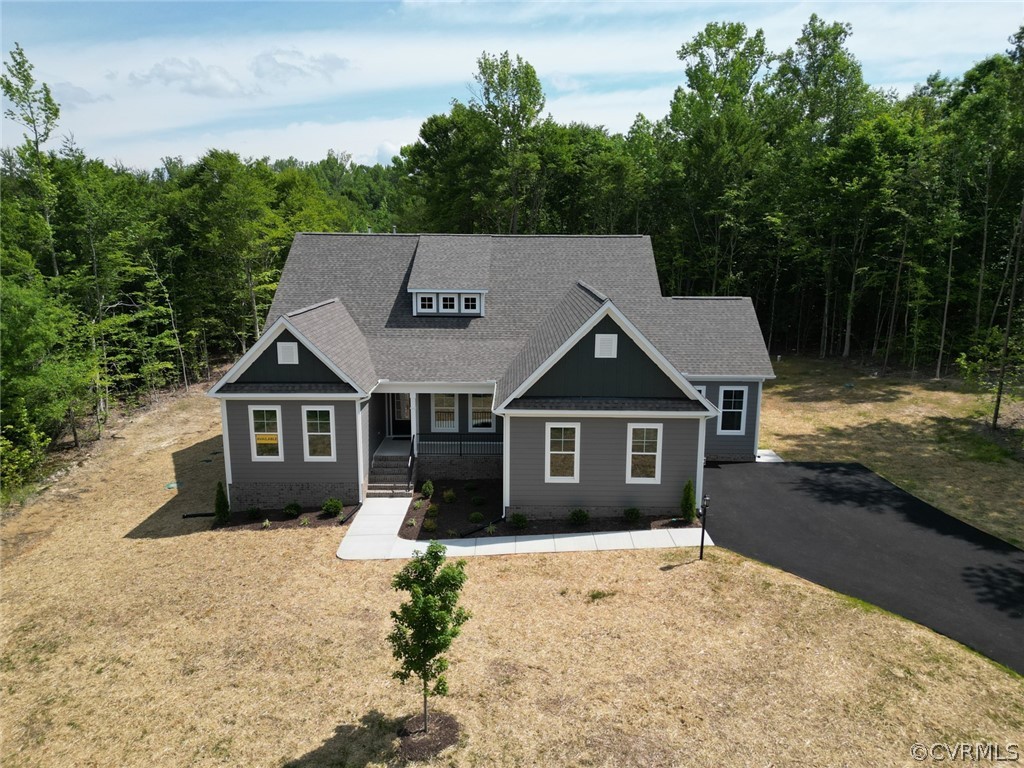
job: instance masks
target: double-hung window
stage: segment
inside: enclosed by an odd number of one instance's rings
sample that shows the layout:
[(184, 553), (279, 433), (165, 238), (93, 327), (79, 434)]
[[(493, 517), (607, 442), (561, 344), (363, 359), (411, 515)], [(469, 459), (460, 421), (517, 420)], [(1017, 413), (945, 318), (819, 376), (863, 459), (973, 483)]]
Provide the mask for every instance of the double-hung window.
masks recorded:
[(436, 394), (431, 395), (432, 409), (432, 432), (458, 432), (457, 409), (457, 395), (453, 394)]
[(491, 432), (495, 431), (494, 415), (492, 411), (493, 400), (492, 395), (486, 394), (473, 394), (469, 397), (471, 401), (470, 405), (471, 409), (469, 431), (474, 432), (478, 431), (487, 432)]
[(250, 427), (251, 453), (252, 461), (283, 461), (283, 447), (281, 437), (281, 406), (248, 406)]
[(545, 431), (545, 481), (551, 483), (579, 483), (580, 435), (580, 423), (547, 423)]
[(660, 477), (662, 446), (662, 424), (645, 424), (629, 423), (627, 431), (627, 467), (626, 482), (632, 484), (660, 484)]
[(745, 406), (747, 391), (747, 387), (722, 387), (719, 392), (719, 406), (721, 413), (719, 419), (717, 433), (721, 435), (729, 434), (738, 435), (745, 434)]
[(304, 449), (304, 461), (335, 461), (334, 421), (334, 406), (302, 406)]

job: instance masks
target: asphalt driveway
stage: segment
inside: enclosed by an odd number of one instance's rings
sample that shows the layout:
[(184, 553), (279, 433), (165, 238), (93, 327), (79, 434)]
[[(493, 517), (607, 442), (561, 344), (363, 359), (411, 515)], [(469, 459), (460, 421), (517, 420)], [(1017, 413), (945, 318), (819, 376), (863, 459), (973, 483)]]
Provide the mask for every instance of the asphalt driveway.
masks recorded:
[(708, 531), (715, 543), (837, 591), (862, 599), (936, 630), (1024, 675), (1024, 551), (955, 519), (897, 487), (858, 464), (790, 463), (709, 465), (705, 473), (705, 491), (710, 497)]

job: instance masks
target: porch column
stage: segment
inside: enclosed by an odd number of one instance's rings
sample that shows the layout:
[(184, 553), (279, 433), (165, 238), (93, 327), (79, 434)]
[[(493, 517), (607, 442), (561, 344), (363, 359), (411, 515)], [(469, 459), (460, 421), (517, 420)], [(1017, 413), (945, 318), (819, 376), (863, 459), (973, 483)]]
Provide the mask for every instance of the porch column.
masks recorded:
[(418, 455), (418, 442), (417, 438), (418, 432), (418, 413), (417, 409), (418, 401), (418, 394), (414, 393), (409, 393), (410, 403), (410, 415), (411, 421), (410, 434), (410, 438), (412, 442), (412, 448), (414, 456)]

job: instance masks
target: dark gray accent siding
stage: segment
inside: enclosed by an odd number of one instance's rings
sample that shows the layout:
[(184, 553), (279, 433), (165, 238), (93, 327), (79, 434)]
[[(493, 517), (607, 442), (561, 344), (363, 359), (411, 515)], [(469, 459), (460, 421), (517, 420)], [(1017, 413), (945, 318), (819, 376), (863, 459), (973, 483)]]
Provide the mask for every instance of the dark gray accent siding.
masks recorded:
[(706, 398), (717, 407), (720, 402), (720, 392), (722, 388), (741, 387), (746, 389), (744, 431), (743, 435), (718, 435), (719, 419), (715, 418), (708, 421), (705, 443), (705, 454), (709, 461), (755, 461), (758, 447), (755, 443), (756, 426), (760, 407), (760, 386), (758, 381), (741, 381), (737, 382), (717, 381), (701, 381), (697, 379), (691, 379), (691, 383), (697, 387), (706, 387)]
[[(417, 417), (419, 424), (418, 430), (419, 434), (430, 434), (432, 430), (432, 419), (431, 398), (430, 394), (413, 395), (418, 398), (417, 403)], [(457, 399), (458, 427), (458, 434), (464, 434), (469, 433), (470, 402), (470, 394), (458, 394)], [(474, 435), (487, 435), (491, 434), (502, 435), (502, 418), (496, 416), (496, 429), (495, 433), (485, 432), (473, 432)], [(455, 433), (442, 433), (446, 434), (457, 434)]]
[[(508, 419), (511, 439), (510, 474), (510, 507), (538, 508), (543, 507), (624, 508), (634, 506), (640, 508), (678, 508), (686, 480), (695, 480), (698, 469), (699, 418), (666, 419), (640, 418), (514, 417)], [(663, 425), (661, 480), (659, 484), (626, 484), (627, 448), (627, 428), (628, 423), (659, 423)], [(545, 483), (545, 424), (556, 422), (580, 422), (579, 483)]]
[[(333, 401), (318, 400), (314, 401), (287, 400), (278, 402), (266, 401), (229, 400), (226, 405), (230, 444), (233, 487), (253, 489), (277, 487), (273, 500), (266, 502), (267, 507), (283, 496), (305, 505), (318, 506), (324, 499), (303, 498), (301, 494), (318, 492), (313, 489), (330, 486), (349, 490), (348, 499), (357, 498), (353, 493), (359, 484), (356, 427), (356, 404), (353, 400)], [(334, 406), (336, 462), (308, 462), (303, 459), (302, 405), (319, 406), (330, 405)], [(248, 409), (250, 405), (265, 407), (277, 405), (281, 407), (281, 437), (284, 460), (253, 462), (251, 456), (251, 440)], [(251, 500), (245, 506), (259, 506), (265, 502)]]
[[(339, 377), (288, 331), (284, 330), (250, 365), (236, 380), (240, 383), (329, 383), (338, 382)], [(297, 342), (299, 363), (294, 365), (289, 364), (283, 365), (277, 363), (277, 342)], [(347, 391), (355, 392), (350, 386)]]
[[(553, 397), (566, 396), (589, 397), (628, 397), (666, 398), (679, 397), (681, 391), (661, 370), (642, 349), (633, 342), (613, 319), (606, 317), (571, 349), (525, 393), (525, 397)], [(614, 334), (618, 335), (617, 358), (595, 358), (595, 338), (596, 334)]]

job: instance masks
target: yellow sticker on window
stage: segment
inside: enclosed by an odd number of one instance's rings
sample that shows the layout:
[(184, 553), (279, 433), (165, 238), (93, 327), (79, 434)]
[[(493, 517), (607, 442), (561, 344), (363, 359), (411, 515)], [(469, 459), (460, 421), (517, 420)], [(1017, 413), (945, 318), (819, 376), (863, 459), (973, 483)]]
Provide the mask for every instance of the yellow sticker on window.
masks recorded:
[(275, 433), (259, 433), (255, 435), (257, 445), (277, 445), (278, 441), (278, 435)]

